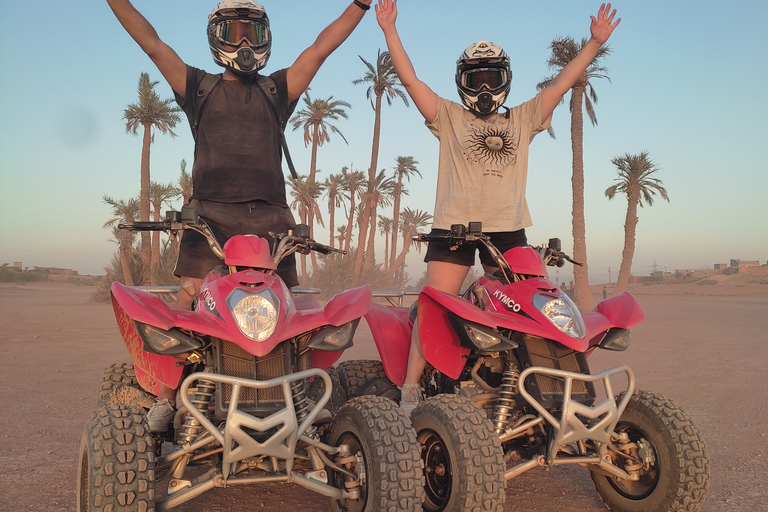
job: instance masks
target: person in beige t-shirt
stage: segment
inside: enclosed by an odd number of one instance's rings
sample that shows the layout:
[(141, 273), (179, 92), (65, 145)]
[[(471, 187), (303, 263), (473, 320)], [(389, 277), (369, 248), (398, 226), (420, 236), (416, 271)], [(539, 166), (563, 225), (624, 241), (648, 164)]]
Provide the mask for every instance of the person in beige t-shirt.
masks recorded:
[[(509, 93), (512, 75), (509, 58), (502, 48), (488, 41), (480, 41), (467, 48), (457, 62), (456, 81), (462, 105), (440, 97), (419, 79), (403, 46), (396, 28), (397, 0), (378, 0), (376, 7), (377, 20), (385, 36), (390, 56), (401, 82), (424, 118), (429, 129), (440, 141), (438, 177), (433, 232), (447, 231), (451, 225), (482, 221), (483, 230), (502, 253), (513, 247), (527, 244), (525, 229), (532, 225), (525, 197), (528, 162), (528, 146), (535, 135), (548, 128), (553, 111), (578, 78), (587, 68), (620, 21), (610, 4), (602, 4), (596, 17), (591, 15), (591, 37), (581, 51), (557, 76), (550, 85), (529, 101), (511, 109), (502, 106)], [(457, 250), (451, 250), (449, 245), (431, 242), (425, 257), (427, 264), (427, 285), (447, 293), (458, 294), (478, 250), (485, 272), (494, 272), (496, 265), (483, 245), (462, 244)], [(426, 363), (420, 350), (417, 325), (414, 325), (406, 377), (401, 390), (401, 406), (408, 415), (417, 406), (421, 396), (419, 381)]]

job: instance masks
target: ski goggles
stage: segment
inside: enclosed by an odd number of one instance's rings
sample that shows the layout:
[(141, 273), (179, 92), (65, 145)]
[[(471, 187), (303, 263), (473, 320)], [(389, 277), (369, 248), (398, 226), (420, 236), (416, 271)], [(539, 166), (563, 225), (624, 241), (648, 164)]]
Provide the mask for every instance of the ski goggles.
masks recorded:
[(487, 88), (490, 92), (504, 87), (507, 83), (508, 79), (508, 74), (506, 70), (502, 68), (495, 68), (477, 68), (464, 71), (460, 77), (461, 86), (466, 89), (472, 92), (480, 92), (483, 88)]
[(253, 20), (237, 19), (232, 20), (223, 20), (215, 24), (212, 28), (212, 35), (221, 43), (229, 46), (238, 47), (245, 41), (250, 47), (259, 47), (269, 42), (269, 28), (263, 24)]

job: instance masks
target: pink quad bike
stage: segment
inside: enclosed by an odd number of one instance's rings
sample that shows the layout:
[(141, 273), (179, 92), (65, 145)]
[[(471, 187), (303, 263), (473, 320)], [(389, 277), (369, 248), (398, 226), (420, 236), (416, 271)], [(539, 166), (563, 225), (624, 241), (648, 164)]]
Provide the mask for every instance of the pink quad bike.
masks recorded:
[[(233, 237), (221, 248), (209, 227), (187, 207), (180, 212), (169, 212), (165, 221), (122, 224), (122, 229), (167, 231), (174, 235), (192, 229), (203, 235), (223, 262), (202, 283), (192, 311), (174, 310), (154, 293), (115, 282), (111, 289), (112, 304), (131, 362), (113, 365), (104, 372), (98, 409), (90, 416), (82, 437), (78, 467), (77, 510), (81, 512), (145, 512), (169, 510), (212, 490), (279, 482), (296, 484), (328, 498), (332, 511), (422, 510), (423, 476), (415, 431), (396, 403), (385, 397), (354, 397), (349, 400), (333, 365), (351, 344), (360, 318), (369, 310), (372, 293), (369, 285), (339, 293), (322, 307), (313, 296), (295, 297), (275, 272), (278, 263), (289, 254), (335, 251), (309, 238), (307, 226), (298, 226), (292, 233), (276, 235), (272, 254), (265, 239), (250, 235)], [(177, 389), (177, 414), (167, 433), (151, 433), (145, 415), (163, 385)]]

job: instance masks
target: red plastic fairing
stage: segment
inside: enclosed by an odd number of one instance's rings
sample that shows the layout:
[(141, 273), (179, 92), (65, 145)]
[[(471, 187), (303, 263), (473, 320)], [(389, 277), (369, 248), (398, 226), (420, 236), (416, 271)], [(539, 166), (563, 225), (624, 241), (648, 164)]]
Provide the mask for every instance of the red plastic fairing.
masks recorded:
[(584, 314), (583, 319), (587, 328), (588, 336), (590, 339), (590, 346), (599, 343), (603, 338), (603, 333), (613, 327), (627, 329), (642, 322), (645, 318), (644, 312), (635, 298), (629, 292), (625, 292), (619, 295), (609, 298), (600, 302), (591, 313)]
[(539, 252), (530, 247), (519, 246), (511, 248), (503, 254), (504, 259), (508, 262), (513, 272), (520, 274), (531, 275), (543, 277), (548, 276), (546, 266)]
[(266, 239), (253, 235), (235, 235), (226, 242), (223, 248), (226, 265), (275, 270), (277, 267), (270, 254), (269, 245)]
[[(328, 302), (323, 310), (324, 324), (339, 326), (364, 316), (368, 311), (371, 305), (372, 293), (370, 285), (366, 284), (361, 287), (343, 292), (335, 296)], [(344, 351), (326, 351), (314, 350), (311, 355), (311, 367), (324, 369), (331, 366), (340, 358)]]
[(410, 349), (411, 331), (408, 315), (408, 308), (397, 308), (376, 303), (372, 303), (370, 309), (365, 318), (373, 335), (375, 343), (388, 378), (397, 385), (402, 385), (406, 375), (408, 355)]
[(143, 343), (137, 331), (133, 321), (120, 306), (113, 293), (112, 302), (118, 326), (134, 365), (138, 382), (142, 388), (158, 396), (161, 389), (160, 383), (174, 389), (178, 387), (182, 377), (183, 367), (176, 365), (177, 359), (172, 356), (164, 356), (143, 351)]

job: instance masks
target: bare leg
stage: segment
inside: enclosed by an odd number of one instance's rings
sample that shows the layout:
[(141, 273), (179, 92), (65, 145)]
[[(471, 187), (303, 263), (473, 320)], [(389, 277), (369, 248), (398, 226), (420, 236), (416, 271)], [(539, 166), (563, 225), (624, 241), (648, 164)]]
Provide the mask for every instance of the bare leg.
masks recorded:
[(180, 279), (181, 286), (177, 296), (176, 300), (171, 307), (174, 309), (189, 311), (193, 301), (196, 296), (202, 282), (202, 279), (193, 278), (182, 276)]

